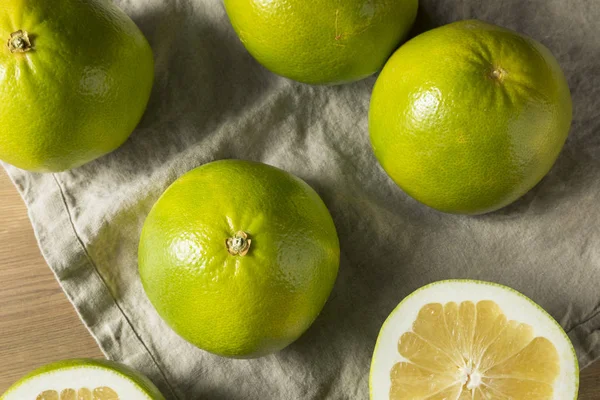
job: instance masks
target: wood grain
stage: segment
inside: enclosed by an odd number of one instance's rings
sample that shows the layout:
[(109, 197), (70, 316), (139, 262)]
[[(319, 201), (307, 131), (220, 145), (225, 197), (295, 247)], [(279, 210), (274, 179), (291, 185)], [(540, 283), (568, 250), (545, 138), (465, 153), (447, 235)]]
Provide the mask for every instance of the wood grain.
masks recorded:
[[(15, 381), (30, 370), (49, 362), (69, 358), (89, 357), (102, 358), (100, 350), (81, 322), (50, 271), (40, 253), (23, 203), (15, 189), (3, 170), (0, 173), (0, 393), (2, 393)], [(600, 361), (582, 372), (581, 379), (580, 400), (600, 400)]]
[(39, 251), (23, 202), (3, 169), (0, 173), (0, 393), (4, 392), (9, 386), (30, 370), (50, 362), (70, 358), (103, 358), (101, 351), (80, 320), (72, 306), (62, 291)]
[(591, 366), (585, 369), (581, 372), (580, 383), (580, 393), (579, 400), (600, 400), (600, 360)]

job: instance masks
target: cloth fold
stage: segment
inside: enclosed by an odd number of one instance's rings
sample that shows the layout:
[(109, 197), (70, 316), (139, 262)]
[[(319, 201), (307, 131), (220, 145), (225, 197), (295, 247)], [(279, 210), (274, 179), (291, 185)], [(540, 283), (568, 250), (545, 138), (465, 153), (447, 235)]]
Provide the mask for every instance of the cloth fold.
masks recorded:
[[(370, 93), (376, 77), (340, 87), (314, 87), (293, 82), (267, 72), (245, 51), (230, 25), (220, 0), (117, 0), (147, 36), (156, 54), (156, 81), (148, 109), (137, 130), (123, 147), (111, 154), (75, 170), (57, 174), (31, 174), (3, 164), (26, 203), (43, 255), (91, 333), (109, 358), (126, 363), (148, 375), (170, 399), (367, 399), (370, 359), (381, 324), (403, 297), (422, 285), (441, 279), (464, 278), (488, 280), (514, 287), (547, 309), (570, 334), (583, 367), (600, 356), (600, 209), (596, 203), (600, 188), (600, 106), (600, 45), (599, 41), (600, 3), (590, 1), (534, 0), (475, 1), (461, 0), (422, 0), (415, 32), (460, 19), (479, 18), (536, 37), (553, 51), (568, 77), (574, 101), (574, 122), (566, 147), (549, 175), (520, 201), (498, 212), (476, 217), (445, 215), (422, 206), (403, 193), (385, 174), (374, 157), (369, 144), (367, 119)], [(221, 158), (251, 159), (278, 166), (306, 180), (319, 192), (332, 213), (341, 241), (341, 272), (328, 302), (314, 325), (298, 341), (280, 353), (255, 360), (229, 360), (203, 352), (179, 338), (160, 319), (145, 296), (137, 272), (137, 245), (144, 218), (165, 188), (179, 176), (198, 165)]]

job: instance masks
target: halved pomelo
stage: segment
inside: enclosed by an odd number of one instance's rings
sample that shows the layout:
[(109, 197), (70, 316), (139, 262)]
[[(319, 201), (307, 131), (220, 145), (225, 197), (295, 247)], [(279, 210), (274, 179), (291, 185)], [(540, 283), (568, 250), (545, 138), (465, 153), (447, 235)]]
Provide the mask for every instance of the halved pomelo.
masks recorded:
[(513, 289), (493, 283), (468, 280), (448, 280), (430, 284), (417, 290), (402, 301), (390, 315), (381, 329), (372, 360), (370, 376), (370, 396), (372, 400), (388, 399), (393, 400), (568, 400), (578, 398), (579, 370), (575, 352), (569, 339), (559, 324), (536, 303)]
[(1, 396), (0, 400), (165, 400), (162, 395), (149, 379), (125, 366), (113, 362), (96, 360), (79, 359), (63, 361), (45, 366), (32, 372), (13, 385), (5, 394)]

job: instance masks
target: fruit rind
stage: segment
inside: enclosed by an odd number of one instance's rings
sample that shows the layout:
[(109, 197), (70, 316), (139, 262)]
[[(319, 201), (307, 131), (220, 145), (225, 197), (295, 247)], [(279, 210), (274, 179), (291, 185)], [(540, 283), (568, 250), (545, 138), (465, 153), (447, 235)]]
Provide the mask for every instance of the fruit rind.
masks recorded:
[(148, 378), (134, 370), (122, 364), (106, 360), (84, 359), (71, 359), (45, 365), (29, 373), (14, 384), (0, 397), (0, 400), (4, 400), (13, 392), (25, 384), (31, 379), (40, 375), (57, 371), (82, 368), (96, 368), (104, 370), (108, 370), (121, 376), (133, 384), (146, 395), (149, 400), (166, 400), (160, 392)]

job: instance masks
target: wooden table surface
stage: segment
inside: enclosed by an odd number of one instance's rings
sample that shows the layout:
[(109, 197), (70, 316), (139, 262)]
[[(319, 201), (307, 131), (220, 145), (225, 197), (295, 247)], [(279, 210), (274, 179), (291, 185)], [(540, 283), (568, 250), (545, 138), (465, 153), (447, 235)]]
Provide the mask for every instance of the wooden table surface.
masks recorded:
[[(47, 363), (68, 358), (79, 358), (83, 357), (102, 358), (102, 354), (97, 345), (79, 319), (71, 304), (63, 293), (40, 253), (23, 202), (4, 171), (0, 169), (0, 393), (4, 392), (9, 386), (30, 370)], [(581, 372), (580, 400), (600, 400), (600, 362)]]

